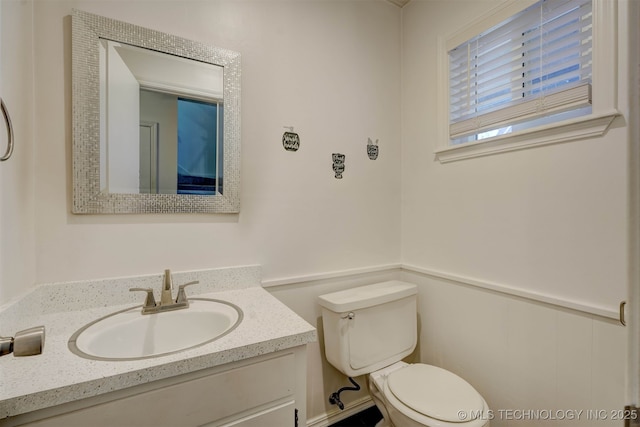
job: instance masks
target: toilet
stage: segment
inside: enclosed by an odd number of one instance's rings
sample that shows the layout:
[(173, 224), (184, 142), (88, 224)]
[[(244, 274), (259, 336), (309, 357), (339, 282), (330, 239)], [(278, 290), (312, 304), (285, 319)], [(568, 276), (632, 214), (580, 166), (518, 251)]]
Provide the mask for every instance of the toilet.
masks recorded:
[(318, 298), (322, 313), (326, 356), (329, 363), (349, 377), (368, 375), (369, 392), (384, 418), (375, 427), (488, 427), (491, 413), (485, 400), (468, 382), (453, 373), (438, 367), (421, 363), (409, 364), (401, 360), (412, 353), (417, 343), (417, 286), (399, 281), (388, 281), (323, 295)]

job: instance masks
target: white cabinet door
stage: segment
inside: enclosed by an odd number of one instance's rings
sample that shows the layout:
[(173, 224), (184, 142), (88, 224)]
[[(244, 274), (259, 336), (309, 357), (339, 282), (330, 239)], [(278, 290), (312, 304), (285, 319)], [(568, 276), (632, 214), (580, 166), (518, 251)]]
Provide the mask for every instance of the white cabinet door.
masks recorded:
[(234, 425), (245, 427), (281, 427), (294, 426), (296, 381), (296, 371), (290, 368), (296, 364), (294, 353), (286, 353), (269, 359), (255, 362), (246, 361), (242, 366), (174, 384), (45, 419), (27, 425), (34, 427), (105, 427), (122, 426), (151, 427), (186, 427)]

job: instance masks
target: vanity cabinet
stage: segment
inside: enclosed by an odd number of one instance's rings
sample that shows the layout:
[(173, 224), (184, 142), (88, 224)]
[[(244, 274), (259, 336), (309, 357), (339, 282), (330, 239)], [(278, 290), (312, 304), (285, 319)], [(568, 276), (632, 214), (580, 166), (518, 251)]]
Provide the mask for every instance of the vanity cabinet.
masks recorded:
[(3, 421), (14, 421), (7, 425), (26, 425), (35, 427), (80, 426), (104, 427), (123, 426), (174, 426), (178, 427), (195, 426), (277, 427), (296, 426), (298, 417), (303, 421), (306, 413), (306, 355), (305, 346), (295, 348), (199, 371), (142, 385), (92, 398), (0, 421), (0, 425), (4, 425)]

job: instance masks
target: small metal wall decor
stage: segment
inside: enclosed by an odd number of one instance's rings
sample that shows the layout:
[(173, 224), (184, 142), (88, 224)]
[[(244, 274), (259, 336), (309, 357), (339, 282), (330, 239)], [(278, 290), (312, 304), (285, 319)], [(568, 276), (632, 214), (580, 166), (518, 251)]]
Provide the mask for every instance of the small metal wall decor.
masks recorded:
[(285, 150), (290, 151), (294, 151), (294, 152), (298, 150), (300, 145), (300, 139), (298, 134), (293, 132), (295, 128), (291, 127), (284, 127), (290, 131), (284, 132), (282, 140), (283, 146)]
[(377, 138), (374, 144), (371, 139), (372, 138), (368, 138), (367, 148), (367, 152), (369, 159), (374, 160), (376, 160), (378, 156), (379, 152), (378, 144), (378, 140)]
[(335, 178), (338, 179), (342, 179), (342, 173), (344, 172), (345, 168), (345, 154), (335, 153), (332, 154), (333, 162), (333, 169), (335, 173)]

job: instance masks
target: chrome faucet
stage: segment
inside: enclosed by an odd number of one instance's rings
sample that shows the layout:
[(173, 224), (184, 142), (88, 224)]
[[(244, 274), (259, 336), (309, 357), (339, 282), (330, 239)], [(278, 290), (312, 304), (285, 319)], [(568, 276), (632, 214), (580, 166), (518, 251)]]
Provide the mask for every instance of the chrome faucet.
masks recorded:
[(164, 273), (164, 281), (161, 293), (161, 299), (160, 304), (162, 305), (173, 304), (173, 298), (172, 294), (173, 288), (173, 283), (171, 273), (169, 269), (166, 269)]
[(169, 269), (166, 269), (164, 275), (164, 279), (161, 294), (160, 301), (156, 302), (152, 288), (130, 288), (129, 291), (142, 291), (147, 293), (145, 301), (142, 307), (142, 314), (150, 314), (165, 311), (175, 310), (187, 308), (189, 307), (189, 302), (184, 287), (199, 283), (199, 281), (194, 281), (179, 285), (177, 295), (175, 301), (172, 294), (173, 284), (171, 273)]

